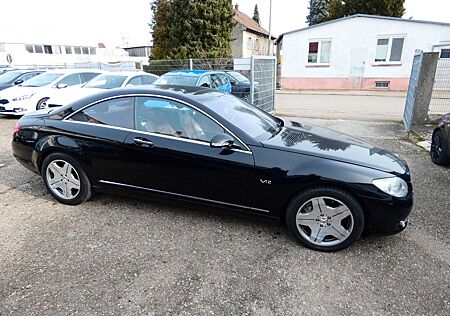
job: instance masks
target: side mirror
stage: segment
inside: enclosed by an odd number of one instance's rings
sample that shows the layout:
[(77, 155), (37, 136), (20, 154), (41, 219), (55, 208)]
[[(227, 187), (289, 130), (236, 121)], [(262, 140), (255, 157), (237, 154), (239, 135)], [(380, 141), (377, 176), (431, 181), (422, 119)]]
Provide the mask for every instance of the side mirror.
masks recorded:
[(21, 79), (19, 79), (15, 81), (14, 84), (15, 85), (19, 85), (23, 83), (24, 81)]
[(58, 89), (62, 89), (68, 87), (68, 85), (64, 83), (61, 83), (57, 85), (56, 88)]
[(210, 147), (215, 148), (230, 148), (232, 147), (234, 143), (234, 138), (229, 135), (224, 133), (216, 135), (210, 142)]

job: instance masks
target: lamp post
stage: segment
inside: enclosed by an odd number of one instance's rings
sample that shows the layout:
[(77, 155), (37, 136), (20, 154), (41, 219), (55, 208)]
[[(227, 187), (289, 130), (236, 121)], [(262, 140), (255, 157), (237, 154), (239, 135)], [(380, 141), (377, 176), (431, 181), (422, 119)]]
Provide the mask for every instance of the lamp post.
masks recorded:
[(269, 33), (268, 50), (268, 54), (266, 55), (270, 55), (271, 41), (271, 32), (272, 16), (272, 0), (270, 0), (269, 18)]

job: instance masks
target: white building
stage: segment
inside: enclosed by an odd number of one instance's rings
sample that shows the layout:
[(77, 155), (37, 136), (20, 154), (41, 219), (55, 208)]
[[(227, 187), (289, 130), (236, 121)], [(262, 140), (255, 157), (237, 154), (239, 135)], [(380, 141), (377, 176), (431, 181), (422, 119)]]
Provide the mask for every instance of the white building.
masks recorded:
[(71, 65), (83, 63), (92, 63), (115, 64), (122, 62), (133, 62), (143, 64), (148, 64), (148, 57), (144, 56), (131, 56), (126, 50), (119, 48), (107, 48), (101, 43), (97, 43), (90, 41), (71, 40), (69, 36), (56, 36), (55, 34), (43, 32), (36, 32), (28, 34), (20, 34), (16, 33), (13, 35), (6, 32), (0, 34), (0, 67), (10, 66), (15, 67), (45, 67)]
[(281, 73), (281, 85), (283, 89), (313, 90), (318, 89), (343, 90), (371, 90), (384, 89), (400, 91), (407, 91), (414, 53), (418, 49), (428, 52), (441, 52), (441, 58), (450, 58), (450, 23), (442, 23), (358, 14), (332, 21), (282, 34), (278, 40), (279, 58)]

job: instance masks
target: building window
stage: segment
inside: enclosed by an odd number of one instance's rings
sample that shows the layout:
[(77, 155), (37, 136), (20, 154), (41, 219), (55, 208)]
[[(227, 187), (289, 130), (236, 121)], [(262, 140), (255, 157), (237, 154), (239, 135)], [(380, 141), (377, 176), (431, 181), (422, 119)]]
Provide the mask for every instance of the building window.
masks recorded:
[(252, 50), (253, 50), (253, 41), (251, 37), (249, 37), (247, 43), (247, 49)]
[(258, 51), (259, 51), (260, 47), (260, 43), (258, 39), (256, 39), (255, 42), (255, 50)]
[(440, 58), (449, 59), (450, 57), (450, 49), (442, 49), (441, 51)]
[(89, 48), (87, 47), (82, 47), (82, 53), (86, 55), (90, 54), (89, 53)]
[(33, 45), (29, 44), (25, 44), (25, 49), (30, 53), (34, 53)]
[(43, 53), (43, 49), (42, 45), (34, 45), (35, 54), (36, 53)]
[(81, 54), (81, 47), (76, 46), (75, 48), (74, 46), (74, 50), (75, 54)]
[(376, 81), (375, 84), (375, 88), (386, 89), (388, 89), (390, 86), (390, 81)]
[(70, 46), (65, 46), (65, 50), (66, 54), (72, 54), (72, 47)]
[(56, 54), (61, 54), (61, 46), (57, 45), (55, 45), (51, 48), (53, 49), (53, 53)]
[(317, 64), (330, 64), (330, 60), (331, 40), (324, 40), (320, 41), (313, 41), (309, 42), (308, 59), (308, 63)]
[(375, 62), (400, 62), (402, 57), (402, 53), (404, 44), (404, 37), (384, 37), (382, 38), (378, 38), (375, 58)]
[(44, 45), (44, 50), (45, 54), (53, 54), (52, 46), (50, 45)]
[(92, 55), (96, 55), (96, 48), (94, 47), (90, 47), (89, 50), (89, 54)]

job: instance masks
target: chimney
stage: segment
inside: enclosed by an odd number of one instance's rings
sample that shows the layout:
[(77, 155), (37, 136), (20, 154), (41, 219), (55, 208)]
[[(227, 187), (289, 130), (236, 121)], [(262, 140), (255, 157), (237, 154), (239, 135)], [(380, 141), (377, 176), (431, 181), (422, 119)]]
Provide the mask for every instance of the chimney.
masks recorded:
[(239, 11), (239, 5), (237, 2), (235, 5), (235, 10), (238, 11)]

